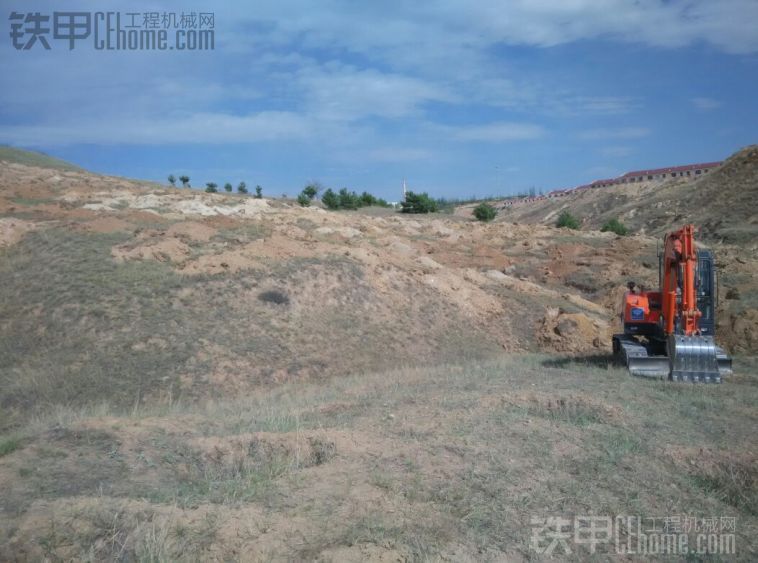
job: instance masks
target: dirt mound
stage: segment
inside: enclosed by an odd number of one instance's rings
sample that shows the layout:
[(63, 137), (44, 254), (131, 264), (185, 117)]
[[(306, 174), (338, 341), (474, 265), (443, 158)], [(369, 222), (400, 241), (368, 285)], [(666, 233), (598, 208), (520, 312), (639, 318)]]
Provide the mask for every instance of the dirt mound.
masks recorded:
[(606, 320), (597, 318), (592, 318), (582, 313), (568, 313), (559, 309), (550, 308), (546, 313), (541, 322), (537, 332), (537, 338), (542, 348), (547, 351), (575, 353), (603, 351), (609, 349), (611, 337), (611, 328)]
[(172, 224), (166, 232), (166, 235), (184, 238), (190, 241), (201, 242), (207, 242), (217, 233), (217, 229), (202, 223), (189, 221)]
[(717, 330), (726, 329), (722, 330), (723, 338), (722, 343), (730, 349), (740, 353), (754, 354), (758, 348), (758, 309), (748, 309), (730, 316), (728, 322), (718, 326)]

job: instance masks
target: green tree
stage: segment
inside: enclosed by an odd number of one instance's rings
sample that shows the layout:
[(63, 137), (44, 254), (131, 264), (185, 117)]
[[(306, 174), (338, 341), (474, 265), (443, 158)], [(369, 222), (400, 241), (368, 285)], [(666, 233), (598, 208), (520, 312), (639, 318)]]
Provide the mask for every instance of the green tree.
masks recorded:
[(358, 209), (359, 205), (359, 198), (354, 191), (350, 192), (347, 188), (343, 188), (338, 192), (339, 202), (339, 207), (342, 209)]
[(309, 198), (309, 200), (313, 200), (321, 189), (321, 186), (317, 183), (308, 184), (303, 190), (302, 194)]
[(400, 210), (404, 213), (425, 213), (436, 212), (437, 208), (437, 203), (426, 193), (417, 194), (409, 191), (406, 195), (405, 200), (401, 204), (402, 209)]
[(493, 206), (485, 202), (483, 202), (476, 206), (473, 211), (474, 217), (478, 220), (483, 222), (487, 222), (491, 221), (495, 218), (497, 214), (497, 210)]
[(377, 198), (371, 194), (366, 191), (364, 191), (359, 198), (359, 202), (362, 207), (365, 207), (377, 205)]
[(340, 208), (340, 200), (336, 193), (330, 188), (323, 192), (321, 200), (324, 206), (332, 210)]
[(176, 184), (176, 177), (172, 174), (170, 174), (167, 179), (171, 186), (175, 186)]
[(566, 228), (574, 230), (578, 230), (580, 227), (580, 223), (578, 219), (574, 216), (567, 210), (564, 210), (559, 216), (556, 222), (556, 226), (560, 228)]
[(237, 192), (241, 194), (247, 194), (248, 190), (244, 181), (243, 181), (238, 184), (237, 188)]
[(217, 184), (212, 182), (208, 182), (207, 184), (206, 182), (206, 187), (205, 191), (208, 193), (217, 193)]
[(230, 193), (233, 191), (233, 187), (231, 183), (227, 182), (224, 186), (224, 190), (229, 193)]
[(622, 236), (626, 236), (629, 232), (628, 228), (616, 218), (613, 218), (605, 223), (601, 228), (601, 232), (612, 232), (618, 235)]
[(179, 179), (182, 183), (182, 187), (186, 188), (189, 187), (190, 177), (186, 176), (187, 175), (183, 175), (179, 177)]
[(256, 185), (255, 190), (255, 198), (260, 199), (262, 198), (262, 189), (263, 189), (260, 185)]
[(303, 190), (297, 197), (297, 201), (301, 206), (306, 207), (310, 205), (311, 203), (311, 199)]

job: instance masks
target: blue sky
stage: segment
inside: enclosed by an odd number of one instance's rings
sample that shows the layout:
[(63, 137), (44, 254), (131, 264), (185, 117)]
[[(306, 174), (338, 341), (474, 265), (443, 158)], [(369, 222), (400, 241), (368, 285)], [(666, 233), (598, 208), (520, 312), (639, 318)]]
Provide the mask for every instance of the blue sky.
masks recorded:
[(169, 173), (190, 175), (194, 187), (209, 181), (264, 185), (266, 193), (296, 194), (306, 182), (316, 180), (327, 186), (366, 190), (396, 201), (404, 177), (413, 189), (443, 197), (462, 197), (567, 187), (631, 170), (722, 159), (741, 147), (758, 141), (758, 0), (507, 0), (399, 2), (309, 1), (188, 3), (182, 2), (107, 2), (108, 10), (119, 12), (215, 12), (215, 49), (211, 51), (97, 51), (89, 39), (70, 51), (66, 42), (50, 40), (52, 49), (14, 50), (9, 37), (11, 11), (51, 13), (55, 10), (103, 11), (103, 2), (81, 1), (75, 3), (3, 1), (5, 29), (0, 45), (0, 143), (41, 150), (99, 172), (162, 181)]

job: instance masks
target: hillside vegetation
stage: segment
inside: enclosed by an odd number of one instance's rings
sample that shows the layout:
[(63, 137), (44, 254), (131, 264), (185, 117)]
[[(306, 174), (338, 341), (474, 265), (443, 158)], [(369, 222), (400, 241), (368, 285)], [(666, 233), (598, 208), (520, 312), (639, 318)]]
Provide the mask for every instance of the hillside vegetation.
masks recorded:
[(567, 210), (583, 220), (584, 229), (599, 229), (606, 221), (619, 219), (634, 232), (660, 236), (674, 225), (689, 221), (701, 227), (701, 235), (710, 241), (721, 241), (746, 245), (754, 257), (758, 243), (755, 236), (758, 216), (754, 202), (758, 196), (758, 146), (754, 145), (740, 150), (725, 161), (721, 167), (695, 180), (670, 179), (662, 183), (631, 184), (587, 190), (561, 198), (538, 201), (503, 209), (499, 219), (508, 222), (553, 224), (560, 211)]
[[(59, 409), (16, 435), (13, 452), (0, 457), (0, 559), (61, 560), (316, 560), (325, 561), (390, 560), (530, 560), (531, 518), (555, 515), (717, 515), (736, 518), (736, 555), (727, 559), (749, 561), (757, 548), (755, 423), (758, 392), (754, 377), (737, 376), (722, 386), (694, 387), (638, 380), (605, 365), (573, 364), (538, 355), (431, 368), (405, 369), (305, 383), (289, 383), (235, 399), (194, 406), (166, 401), (163, 405), (116, 414), (103, 407), (83, 412)], [(589, 548), (571, 543), (572, 555), (556, 552), (559, 560), (586, 561)], [(601, 555), (613, 546), (600, 544)]]
[(8, 163), (22, 164), (22, 165), (70, 171), (83, 171), (80, 167), (65, 161), (42, 153), (6, 146), (0, 145), (0, 161)]
[[(634, 214), (621, 217), (633, 231), (627, 237), (597, 230), (609, 213), (586, 220), (578, 231), (503, 219), (485, 222), (444, 214), (410, 215), (383, 209), (326, 211), (320, 205), (180, 189), (79, 171), (0, 162), (0, 491), (0, 560), (235, 560), (529, 560), (530, 517), (563, 514), (653, 515), (690, 513), (738, 517), (738, 558), (748, 561), (756, 548), (756, 362), (758, 315), (755, 223), (743, 222), (739, 233), (714, 223), (706, 241), (717, 254), (722, 286), (717, 328), (719, 342), (735, 354), (736, 374), (720, 386), (694, 387), (633, 379), (610, 364), (611, 334), (618, 329), (617, 306), (629, 278), (649, 286), (657, 283), (656, 235), (643, 234)], [(706, 180), (745, 183), (753, 154), (746, 152)], [(702, 204), (660, 217), (651, 232), (700, 219)]]

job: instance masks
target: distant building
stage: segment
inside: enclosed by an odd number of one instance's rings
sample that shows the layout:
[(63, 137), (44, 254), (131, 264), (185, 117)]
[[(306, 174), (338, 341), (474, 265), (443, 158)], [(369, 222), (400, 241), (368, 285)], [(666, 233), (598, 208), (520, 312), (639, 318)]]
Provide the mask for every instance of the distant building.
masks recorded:
[(587, 184), (565, 189), (557, 189), (550, 192), (545, 196), (534, 197), (524, 196), (510, 200), (503, 204), (507, 207), (528, 203), (536, 200), (563, 197), (573, 193), (595, 188), (603, 188), (617, 185), (646, 182), (662, 181), (673, 178), (694, 179), (710, 172), (722, 164), (721, 161), (692, 164), (672, 167), (632, 171), (615, 178), (599, 179)]
[(600, 180), (597, 180), (591, 183), (591, 187), (607, 187), (613, 185), (653, 181), (660, 181), (671, 178), (695, 178), (711, 171), (723, 163), (718, 161), (716, 162), (700, 163), (681, 166), (663, 168), (640, 170), (628, 172), (617, 178)]

